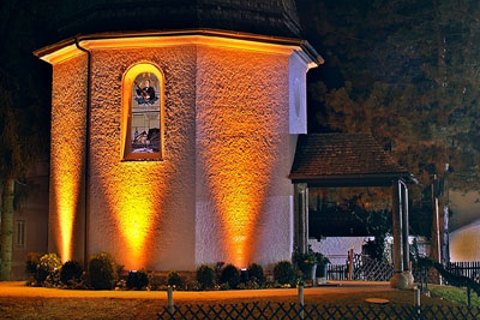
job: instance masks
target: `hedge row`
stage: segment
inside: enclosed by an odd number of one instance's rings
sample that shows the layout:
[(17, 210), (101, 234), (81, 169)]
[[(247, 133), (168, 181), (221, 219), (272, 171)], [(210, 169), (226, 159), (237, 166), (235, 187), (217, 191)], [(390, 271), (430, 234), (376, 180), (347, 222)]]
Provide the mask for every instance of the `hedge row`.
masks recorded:
[(75, 261), (67, 261), (62, 265), (59, 258), (56, 254), (46, 254), (30, 253), (27, 258), (26, 265), (26, 271), (30, 277), (28, 284), (34, 286), (57, 287), (77, 289), (114, 290), (165, 290), (170, 286), (178, 290), (217, 290), (240, 289), (254, 289), (293, 286), (299, 279), (290, 261), (281, 261), (276, 264), (273, 271), (274, 281), (267, 281), (262, 266), (256, 263), (250, 264), (247, 270), (240, 270), (233, 265), (220, 262), (213, 265), (203, 264), (196, 269), (196, 280), (188, 279), (176, 271), (170, 271), (165, 278), (159, 277), (144, 270), (132, 271), (128, 272), (128, 276), (122, 278), (123, 267), (118, 265), (110, 254), (103, 252), (90, 257), (88, 266), (88, 270), (84, 270), (82, 265)]

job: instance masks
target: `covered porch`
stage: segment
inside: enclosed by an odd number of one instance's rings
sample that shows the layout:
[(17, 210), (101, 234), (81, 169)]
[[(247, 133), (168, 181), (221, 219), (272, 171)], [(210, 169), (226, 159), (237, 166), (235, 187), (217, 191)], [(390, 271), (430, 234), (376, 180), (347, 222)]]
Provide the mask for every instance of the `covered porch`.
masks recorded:
[(392, 194), (392, 212), (394, 247), (394, 267), (395, 273), (390, 281), (390, 285), (395, 288), (402, 288), (414, 282), (410, 268), (408, 236), (409, 232), (408, 183), (415, 181), (411, 174), (392, 159), (371, 135), (359, 134), (330, 133), (328, 134), (312, 134), (299, 136), (293, 166), (289, 177), (294, 185), (294, 243), (300, 251), (306, 252), (309, 235), (309, 209), (308, 196), (309, 188), (366, 187), (390, 187)]

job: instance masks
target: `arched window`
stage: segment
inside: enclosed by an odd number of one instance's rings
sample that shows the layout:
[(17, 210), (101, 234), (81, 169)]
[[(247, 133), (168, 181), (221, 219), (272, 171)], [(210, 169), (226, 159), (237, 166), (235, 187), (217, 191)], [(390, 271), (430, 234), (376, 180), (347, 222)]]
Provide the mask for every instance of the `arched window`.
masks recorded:
[(122, 131), (123, 143), (122, 158), (125, 160), (160, 160), (163, 156), (163, 132), (164, 78), (159, 68), (150, 63), (142, 63), (131, 66), (125, 73), (123, 77), (122, 88)]

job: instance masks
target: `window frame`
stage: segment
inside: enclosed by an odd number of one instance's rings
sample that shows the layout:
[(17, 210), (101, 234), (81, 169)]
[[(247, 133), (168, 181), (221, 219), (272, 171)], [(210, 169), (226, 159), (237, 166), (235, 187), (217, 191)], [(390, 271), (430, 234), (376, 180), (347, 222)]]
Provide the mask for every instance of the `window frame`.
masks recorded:
[[(17, 247), (21, 248), (25, 248), (26, 244), (26, 222), (23, 218), (23, 220), (16, 220), (15, 239), (15, 243)], [(21, 233), (20, 230), (20, 228), (21, 229)]]
[[(140, 62), (130, 66), (125, 72), (122, 77), (122, 84), (121, 88), (122, 92), (122, 113), (121, 126), (122, 144), (121, 157), (122, 161), (156, 161), (163, 160), (164, 156), (164, 92), (165, 82), (163, 73), (159, 67), (159, 66), (151, 62)], [(159, 152), (149, 153), (136, 153), (132, 152), (132, 139), (131, 135), (132, 121), (132, 102), (133, 98), (132, 95), (134, 82), (139, 75), (146, 72), (154, 74), (157, 78), (159, 82), (159, 92), (158, 92), (160, 103), (160, 120), (159, 127), (160, 133)]]

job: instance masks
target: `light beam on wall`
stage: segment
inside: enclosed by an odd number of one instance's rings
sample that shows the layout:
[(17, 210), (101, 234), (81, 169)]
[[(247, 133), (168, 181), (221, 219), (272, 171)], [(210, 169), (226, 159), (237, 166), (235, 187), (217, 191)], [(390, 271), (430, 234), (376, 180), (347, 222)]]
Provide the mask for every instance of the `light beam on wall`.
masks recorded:
[[(118, 161), (118, 153), (114, 152), (106, 153), (98, 152), (92, 155), (95, 162), (110, 158), (109, 163), (116, 163), (115, 167), (107, 164), (104, 168), (100, 168), (94, 173), (100, 177), (103, 184), (102, 189), (105, 193), (110, 218), (114, 221), (120, 237), (120, 248), (115, 255), (121, 259), (121, 263), (128, 269), (138, 269), (146, 267), (154, 251), (151, 240), (153, 229), (160, 227), (154, 224), (160, 221), (158, 217), (162, 213), (163, 197), (168, 184), (169, 174), (162, 170), (171, 166), (167, 161), (149, 161), (141, 160), (141, 154), (136, 161)], [(160, 122), (158, 126), (160, 130), (160, 147), (163, 148), (164, 89), (163, 75), (158, 67), (151, 63), (142, 62), (129, 67), (122, 78), (122, 111), (121, 136), (122, 158), (126, 159), (128, 151), (125, 147), (128, 142), (127, 135), (131, 135), (131, 130), (128, 124), (130, 117), (132, 105), (132, 87), (137, 76), (146, 72), (154, 74), (160, 82)]]
[[(246, 267), (253, 258), (258, 222), (262, 214), (273, 173), (273, 169), (280, 160), (280, 128), (287, 128), (288, 115), (280, 97), (287, 92), (287, 79), (284, 83), (276, 81), (277, 77), (269, 77), (267, 70), (284, 70), (286, 56), (263, 55), (241, 50), (216, 50), (208, 53), (206, 60), (199, 70), (206, 73), (199, 76), (207, 83), (216, 83), (216, 86), (204, 86), (207, 92), (202, 92), (197, 99), (198, 107), (199, 147), (203, 159), (205, 175), (210, 189), (210, 196), (214, 204), (215, 218), (221, 227), (219, 237), (223, 243), (223, 252), (226, 262), (233, 263), (238, 267)], [(286, 96), (283, 101), (288, 101)]]
[[(153, 222), (158, 221), (156, 216), (160, 213), (161, 196), (163, 187), (148, 173), (154, 170), (155, 162), (124, 162), (121, 167), (116, 170), (106, 177), (107, 199), (111, 214), (111, 220), (116, 221), (117, 228), (119, 232), (122, 263), (128, 269), (137, 269), (144, 268), (148, 259), (150, 250), (148, 241), (154, 227)], [(120, 181), (114, 179), (116, 175), (123, 177)]]
[(78, 58), (54, 66), (53, 79), (52, 106), (51, 153), (51, 186), (54, 196), (54, 200), (51, 208), (53, 216), (51, 222), (53, 227), (56, 246), (62, 262), (72, 259), (74, 227), (78, 222), (76, 216), (79, 212), (80, 191), (82, 187), (84, 170), (83, 163), (85, 155), (85, 132), (86, 72), (72, 72), (72, 70), (85, 70), (87, 58)]
[(55, 202), (55, 207), (57, 218), (58, 227), (57, 240), (59, 253), (62, 263), (72, 259), (72, 246), (73, 228), (75, 221), (79, 191), (79, 183), (75, 176), (78, 177), (80, 172), (77, 172), (80, 168), (73, 167), (66, 162), (65, 164), (57, 164), (59, 163), (52, 158), (52, 164), (56, 169), (53, 174), (53, 178), (54, 188), (56, 188)]

